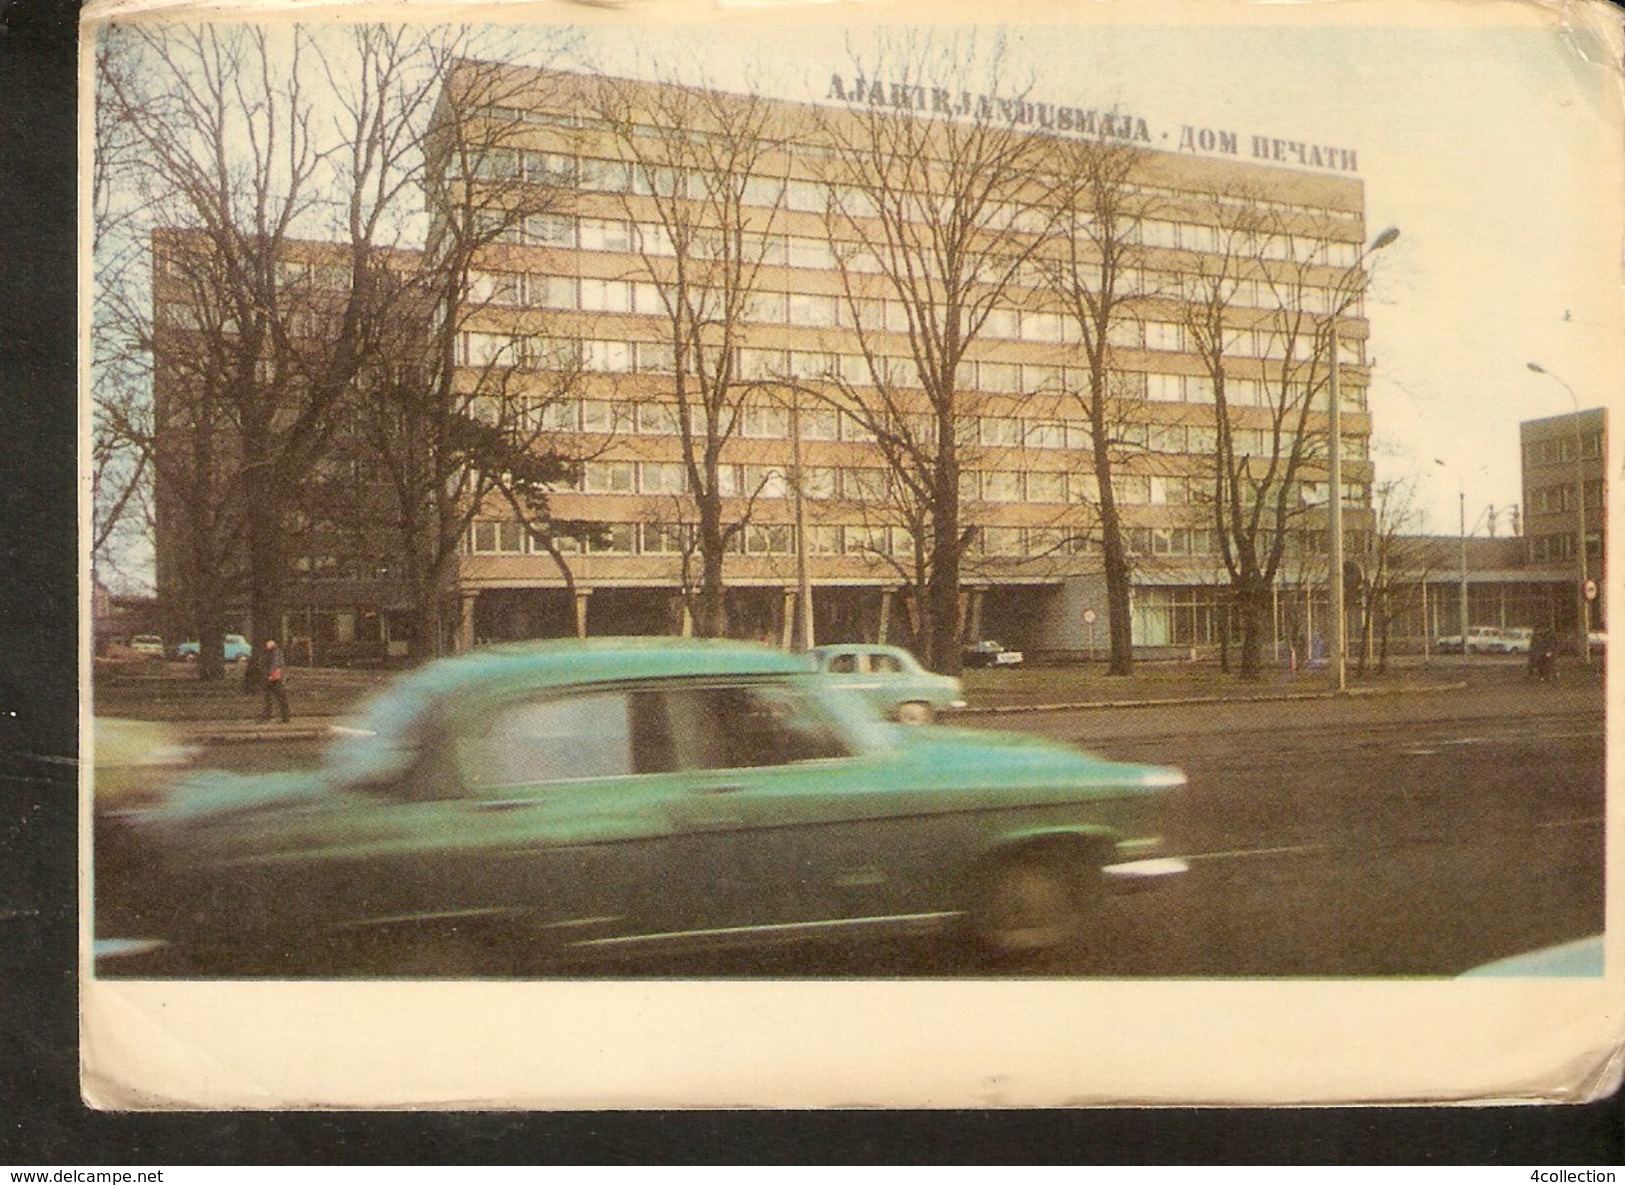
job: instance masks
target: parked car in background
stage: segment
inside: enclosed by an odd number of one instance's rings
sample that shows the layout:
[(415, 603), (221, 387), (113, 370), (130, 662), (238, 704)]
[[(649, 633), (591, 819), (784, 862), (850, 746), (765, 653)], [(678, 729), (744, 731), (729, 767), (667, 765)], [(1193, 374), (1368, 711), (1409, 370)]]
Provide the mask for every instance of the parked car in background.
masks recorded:
[(963, 666), (981, 668), (1020, 665), (1025, 657), (1021, 651), (1009, 650), (996, 641), (984, 640), (965, 646), (962, 655)]
[[(797, 656), (762, 646), (665, 638), (498, 645), (427, 665), (395, 683), (334, 743), (319, 770), (265, 774), (204, 772), (95, 818), (94, 936), (98, 948), (167, 955), (161, 973), (194, 975), (511, 974), (657, 947), (735, 945), (928, 927), (956, 927), (989, 955), (1012, 958), (1066, 946), (1088, 934), (1102, 893), (1165, 883), (1187, 869), (1184, 861), (1157, 853), (1166, 794), (1186, 781), (1177, 769), (1111, 761), (1038, 738), (950, 728), (906, 728), (880, 720), (866, 703)], [(123, 959), (113, 970), (151, 975)]]
[[(1465, 645), (1465, 653), (1508, 653), (1508, 642), (1504, 631), (1498, 627), (1469, 627)], [(1463, 640), (1460, 635), (1438, 637), (1434, 648), (1440, 653), (1464, 653)]]
[(1535, 631), (1530, 627), (1515, 627), (1504, 630), (1503, 652), (1527, 655), (1530, 651)]
[(155, 635), (135, 635), (130, 642), (130, 647), (135, 653), (144, 657), (155, 658), (164, 658), (165, 650), (163, 639)]
[(1588, 636), (1588, 650), (1594, 656), (1606, 653), (1607, 637), (1605, 631), (1589, 631)]
[(840, 687), (860, 693), (886, 716), (902, 723), (915, 724), (931, 723), (940, 713), (965, 707), (962, 684), (957, 678), (933, 673), (923, 668), (911, 653), (898, 647), (874, 644), (849, 644), (817, 647), (809, 652), (809, 657)]
[[(225, 662), (246, 662), (252, 654), (252, 646), (242, 634), (227, 634), (224, 639), (223, 653)], [(199, 660), (200, 644), (196, 641), (187, 641), (178, 645), (175, 652), (177, 657), (185, 661), (195, 661)]]

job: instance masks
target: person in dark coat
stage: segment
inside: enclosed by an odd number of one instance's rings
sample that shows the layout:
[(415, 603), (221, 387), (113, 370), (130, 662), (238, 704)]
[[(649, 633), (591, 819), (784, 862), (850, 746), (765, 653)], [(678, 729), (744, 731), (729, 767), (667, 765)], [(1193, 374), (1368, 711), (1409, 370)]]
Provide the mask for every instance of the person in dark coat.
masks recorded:
[(286, 723), (290, 720), (290, 712), (285, 686), (281, 651), (274, 639), (268, 639), (265, 644), (265, 651), (263, 659), (264, 699), (263, 721), (270, 721), (273, 716), (273, 702), (280, 710), (281, 720)]

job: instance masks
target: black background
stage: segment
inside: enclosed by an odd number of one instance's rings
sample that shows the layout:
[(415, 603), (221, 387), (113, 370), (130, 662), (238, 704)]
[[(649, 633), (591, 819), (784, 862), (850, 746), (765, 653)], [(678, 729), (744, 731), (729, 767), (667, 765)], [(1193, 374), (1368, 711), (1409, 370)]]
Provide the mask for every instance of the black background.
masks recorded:
[(458, 1164), (904, 1163), (1263, 1164), (1317, 1163), (1520, 1164), (1579, 1167), (1620, 1164), (1625, 1142), (1619, 1099), (1573, 1107), (1252, 1110), (469, 1114), (237, 1113), (126, 1115), (90, 1112), (79, 1099), (76, 998), (75, 754), (77, 621), (75, 300), (77, 7), (65, 0), (0, 0), (0, 455), (4, 457), (0, 547), (0, 1033), (0, 1165), (31, 1166), (351, 1163)]

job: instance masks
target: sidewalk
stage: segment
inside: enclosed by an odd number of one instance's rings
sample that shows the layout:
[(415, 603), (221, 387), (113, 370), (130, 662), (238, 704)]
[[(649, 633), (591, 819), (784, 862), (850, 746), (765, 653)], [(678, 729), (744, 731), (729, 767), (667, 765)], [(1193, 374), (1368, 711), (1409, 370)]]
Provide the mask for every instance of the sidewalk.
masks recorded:
[[(173, 722), (195, 743), (296, 742), (323, 738), (355, 713), (364, 701), (399, 675), (396, 671), (289, 668), (287, 686), (294, 718), (289, 723), (261, 721), (262, 696), (244, 689), (239, 672), (229, 671), (224, 681), (204, 683), (189, 664), (155, 662), (97, 681), (93, 696), (97, 716)], [(1029, 712), (1162, 706), (1211, 702), (1277, 702), (1331, 697), (1331, 673), (1323, 668), (1296, 672), (1268, 669), (1255, 681), (1245, 682), (1210, 663), (1139, 663), (1127, 677), (1109, 676), (1104, 663), (965, 671), (967, 717)], [(1417, 660), (1399, 660), (1383, 676), (1347, 672), (1348, 695), (1365, 696), (1447, 691), (1462, 688), (1467, 670), (1486, 670), (1494, 660), (1476, 659), (1423, 665)]]

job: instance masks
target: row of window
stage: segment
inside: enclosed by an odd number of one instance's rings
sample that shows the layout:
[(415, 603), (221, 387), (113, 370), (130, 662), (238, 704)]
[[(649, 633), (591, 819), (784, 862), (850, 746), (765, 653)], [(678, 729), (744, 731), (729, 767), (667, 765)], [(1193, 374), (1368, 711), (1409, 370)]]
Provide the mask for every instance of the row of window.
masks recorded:
[(1583, 459), (1596, 459), (1602, 455), (1603, 439), (1600, 430), (1578, 435), (1570, 434), (1526, 443), (1524, 447), (1525, 465), (1533, 465), (1572, 462), (1576, 459), (1576, 449), (1578, 445)]
[[(556, 432), (674, 437), (680, 433), (676, 404), (583, 399), (548, 400), (532, 411), (520, 405), (515, 411), (515, 429), (525, 434)], [(1086, 450), (1093, 446), (1087, 421), (1003, 416), (965, 417), (963, 443), (1003, 449)], [(1135, 421), (1114, 425), (1116, 443), (1126, 448), (1165, 454), (1206, 456), (1217, 452), (1217, 429), (1210, 423), (1189, 424)], [(807, 441), (873, 443), (876, 437), (863, 419), (851, 412), (820, 405), (799, 411), (801, 437)], [(743, 439), (787, 440), (790, 436), (792, 411), (780, 404), (750, 401), (739, 407), (732, 434)], [(1231, 448), (1236, 456), (1276, 456), (1277, 442), (1269, 429), (1232, 427)], [(935, 439), (935, 421), (929, 415), (915, 414), (892, 421), (913, 441), (927, 442)], [(502, 403), (495, 397), (476, 398), (472, 414), (495, 426), (502, 422)], [(1343, 460), (1368, 460), (1369, 437), (1349, 433), (1343, 437)], [(1294, 432), (1284, 431), (1278, 445), (1281, 455), (1289, 455), (1296, 444)], [(691, 417), (695, 434), (705, 433), (703, 410), (693, 407)]]
[[(651, 281), (578, 277), (519, 271), (474, 271), (470, 276), (469, 299), (473, 304), (667, 316), (679, 294), (674, 287)], [(834, 328), (907, 334), (916, 309), (904, 301), (763, 290), (751, 292), (745, 299), (742, 319), (755, 324), (818, 328)], [(1000, 307), (990, 310), (978, 333), (982, 339), (1075, 345), (1083, 339), (1077, 320), (1057, 313)], [(1196, 349), (1197, 343), (1184, 323), (1122, 316), (1108, 326), (1109, 341), (1118, 347), (1180, 352)], [(1307, 360), (1318, 346), (1307, 331), (1290, 335), (1259, 329), (1233, 329), (1226, 335), (1225, 350), (1230, 355)], [(1358, 339), (1340, 342), (1342, 361), (1358, 364), (1362, 355)], [(692, 301), (699, 291), (691, 285), (680, 295)], [(720, 293), (708, 299), (721, 303)]]
[[(1554, 485), (1532, 488), (1528, 490), (1526, 511), (1531, 514), (1552, 513), (1576, 510), (1575, 488), (1570, 482)], [(1603, 482), (1599, 479), (1585, 483), (1586, 507), (1591, 508), (1601, 507), (1603, 500)]]
[[(1040, 558), (1073, 554), (1097, 554), (1101, 547), (1097, 535), (1058, 527), (1013, 527), (991, 526), (977, 528), (970, 553), (1007, 558)], [(599, 523), (597, 533), (584, 541), (560, 540), (561, 549), (569, 553), (620, 555), (681, 555), (694, 549), (692, 526), (651, 523)], [(901, 526), (825, 525), (807, 527), (808, 555), (887, 556), (905, 557), (913, 553), (914, 535)], [(1124, 530), (1125, 543), (1131, 553), (1148, 556), (1211, 556), (1219, 553), (1216, 533), (1209, 527), (1132, 527)], [(468, 541), (470, 554), (540, 554), (545, 549), (530, 541), (520, 522), (481, 520), (472, 525)], [(788, 524), (750, 524), (731, 538), (729, 550), (736, 555), (794, 555), (796, 530)], [(1291, 554), (1317, 553), (1324, 548), (1315, 533), (1295, 533), (1290, 542)]]
[[(484, 182), (523, 181), (557, 188), (704, 201), (737, 200), (746, 206), (820, 214), (833, 211), (850, 218), (874, 218), (878, 214), (872, 195), (860, 188), (805, 179), (753, 175), (742, 179), (704, 169), (653, 165), (606, 157), (501, 147), (485, 149), (473, 163), (473, 177)], [(1359, 244), (1310, 235), (1266, 235), (1239, 247), (1253, 256), (1348, 267), (1358, 262)], [(1200, 222), (1147, 219), (1124, 224), (1120, 232), (1126, 241), (1164, 248), (1214, 252), (1221, 250), (1221, 228)], [(989, 227), (1043, 235), (1053, 230), (1059, 214), (1043, 207), (1001, 202), (988, 210)], [(820, 154), (798, 146), (797, 153), (803, 157)], [(1263, 202), (1254, 205), (1282, 205), (1291, 210), (1290, 204)], [(1191, 197), (1168, 190), (1170, 196)], [(1314, 210), (1323, 216), (1334, 212)]]
[[(643, 342), (468, 331), (460, 335), (459, 364), (472, 367), (616, 373), (673, 373), (677, 362), (671, 342)], [(918, 371), (911, 356), (741, 347), (736, 354), (736, 377), (746, 380), (794, 379), (839, 382), (854, 386), (918, 387)], [(969, 360), (960, 363), (959, 379), (962, 389), (1004, 394), (1086, 390), (1086, 372), (1079, 367)], [(1213, 403), (1212, 381), (1200, 376), (1162, 375), (1149, 382), (1142, 372), (1124, 372), (1116, 394), (1123, 398), (1145, 398), (1169, 402)], [(1229, 358), (1280, 358), (1285, 352), (1278, 336), (1238, 330)], [(1263, 380), (1226, 378), (1226, 401), (1236, 406), (1269, 406), (1273, 401)], [(1362, 407), (1363, 387), (1350, 383), (1344, 397), (1344, 407)], [(1343, 362), (1358, 363), (1362, 355), (1361, 342), (1344, 343)], [(1259, 354), (1258, 339), (1265, 338), (1264, 353)]]
[[(965, 502), (1058, 504), (1099, 502), (1099, 483), (1092, 473), (1000, 470), (970, 470), (960, 473), (960, 497)], [(586, 493), (683, 495), (689, 491), (687, 469), (681, 462), (589, 461), (584, 466), (579, 488)], [(879, 466), (806, 466), (803, 470), (803, 495), (816, 501), (847, 500), (875, 505), (887, 502), (892, 494), (892, 471)], [(1207, 501), (1210, 482), (1206, 478), (1168, 475), (1117, 474), (1113, 486), (1117, 503), (1131, 505), (1193, 505)], [(788, 471), (778, 466), (725, 464), (718, 468), (718, 489), (722, 497), (781, 499), (791, 496), (794, 486)], [(1294, 501), (1303, 505), (1324, 505), (1330, 494), (1326, 482), (1297, 482)], [(1362, 506), (1368, 493), (1363, 482), (1343, 483), (1345, 505)]]

